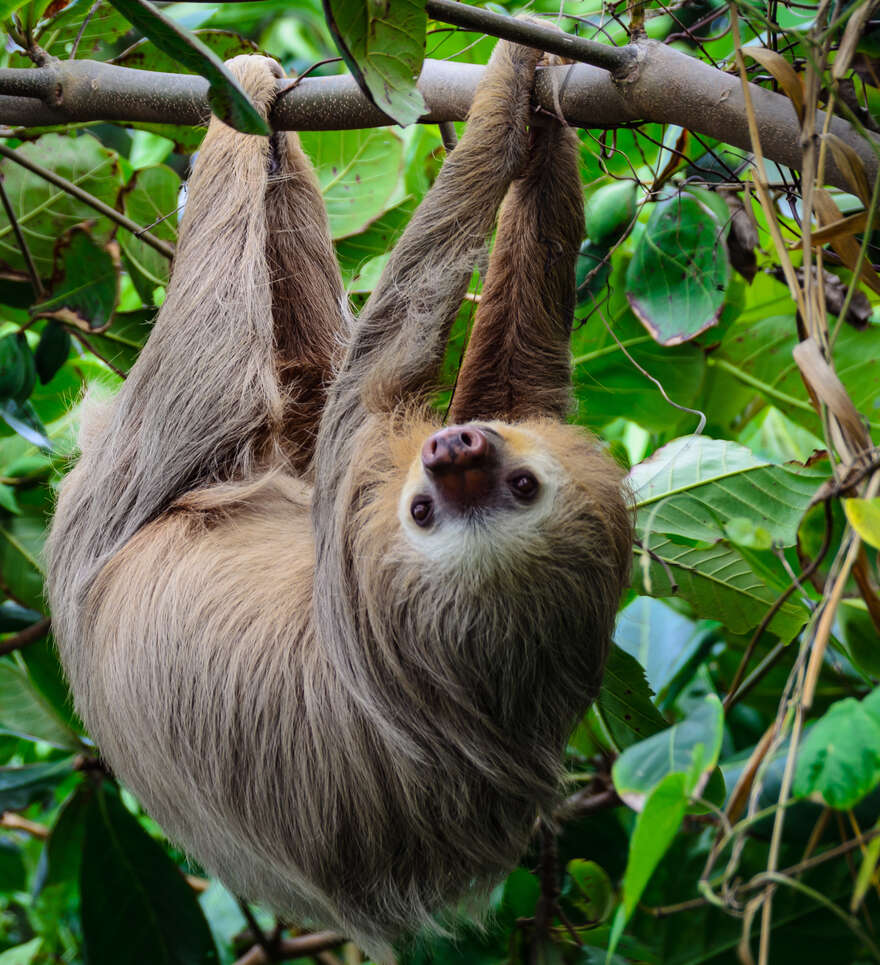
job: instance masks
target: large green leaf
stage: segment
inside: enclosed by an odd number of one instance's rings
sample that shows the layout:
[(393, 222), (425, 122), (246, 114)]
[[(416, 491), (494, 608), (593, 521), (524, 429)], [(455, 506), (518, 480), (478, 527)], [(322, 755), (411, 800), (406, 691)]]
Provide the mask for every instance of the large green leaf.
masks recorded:
[(145, 309), (132, 312), (116, 314), (110, 329), (89, 339), (99, 353), (113, 365), (125, 372), (131, 368), (150, 333), (155, 310)]
[[(360, 233), (343, 238), (337, 243), (336, 249), (341, 268), (350, 290), (355, 286), (358, 291), (370, 291), (384, 266), (383, 256), (390, 252), (409, 220), (415, 208), (415, 203), (412, 198), (408, 198), (389, 209)], [(373, 283), (366, 287), (362, 284), (365, 266), (370, 264), (370, 275)], [(378, 259), (382, 261), (381, 266), (375, 274), (372, 265)]]
[(333, 238), (338, 239), (358, 234), (385, 212), (400, 179), (403, 157), (403, 146), (400, 138), (388, 129), (302, 132), (301, 140), (315, 167), (327, 209)]
[(209, 100), (213, 112), (232, 127), (245, 133), (264, 135), (269, 133), (268, 126), (234, 77), (212, 50), (173, 20), (166, 16), (147, 0), (110, 0), (120, 12), (161, 50), (178, 62), (209, 81)]
[(72, 55), (74, 43), (78, 42), (75, 55), (78, 59), (87, 58), (105, 60), (116, 52), (118, 41), (132, 29), (130, 22), (106, 0), (102, 0), (93, 10), (91, 0), (75, 0), (41, 28), (38, 39), (40, 44), (48, 53), (61, 59), (67, 59)]
[(91, 965), (209, 965), (219, 960), (209, 929), (195, 895), (180, 872), (157, 842), (152, 839), (123, 805), (115, 791), (106, 786), (97, 791), (87, 814), (81, 871), (81, 918), (87, 961)]
[(609, 955), (616, 947), (625, 924), (632, 915), (651, 876), (668, 849), (679, 829), (687, 808), (686, 776), (681, 773), (669, 773), (652, 791), (638, 816), (631, 840), (627, 864), (623, 882), (623, 900), (615, 915), (609, 945)]
[[(13, 209), (40, 275), (45, 278), (51, 277), (55, 263), (56, 240), (73, 226), (86, 221), (90, 222), (89, 233), (98, 245), (109, 239), (113, 226), (92, 208), (11, 161), (3, 158), (0, 168)], [(105, 149), (95, 138), (85, 134), (77, 137), (46, 133), (36, 141), (21, 145), (16, 152), (48, 168), (114, 208), (121, 184), (116, 155)], [(26, 267), (4, 211), (0, 210), (0, 266), (21, 272)]]
[[(156, 165), (138, 170), (126, 186), (123, 195), (123, 202), (126, 215), (138, 224), (146, 228), (157, 238), (174, 243), (177, 239), (177, 211), (179, 202), (180, 178), (172, 169), (164, 165)], [(119, 241), (128, 259), (143, 276), (154, 286), (163, 286), (167, 284), (170, 271), (169, 259), (152, 247), (126, 230), (119, 230)]]
[(46, 698), (31, 682), (21, 662), (11, 657), (0, 659), (0, 733), (14, 734), (24, 738), (44, 741), (62, 749), (81, 750), (82, 746), (77, 736), (61, 718)]
[(688, 794), (699, 793), (717, 764), (723, 736), (723, 714), (721, 704), (715, 694), (706, 696), (693, 713), (684, 720), (629, 747), (616, 759), (612, 771), (615, 789), (628, 804), (638, 810), (643, 807), (646, 799), (665, 777), (674, 772), (686, 775), (685, 790)]
[(3, 518), (0, 513), (0, 578), (12, 596), (34, 610), (44, 607), (43, 578), (41, 559), (45, 537), (45, 520), (42, 515), (29, 514)]
[[(738, 321), (728, 331), (710, 362), (732, 375), (759, 396), (774, 404), (788, 417), (816, 433), (821, 433), (821, 423), (810, 402), (798, 368), (792, 357), (792, 351), (797, 342), (795, 321), (792, 315), (772, 315), (768, 317)], [(834, 344), (833, 357), (836, 371), (857, 409), (868, 419), (872, 430), (880, 429), (880, 378), (877, 373), (880, 362), (880, 326), (870, 326), (862, 331), (843, 325)]]
[(729, 267), (724, 238), (724, 228), (709, 205), (691, 195), (683, 194), (656, 204), (646, 227), (639, 240), (627, 273), (627, 296), (634, 311), (655, 339), (662, 345), (677, 345), (694, 337), (719, 320), (729, 276)]
[(413, 123), (426, 111), (425, 103), (416, 86), (425, 54), (427, 19), (424, 4), (416, 0), (398, 0), (394, 4), (377, 0), (323, 0), (326, 17), (339, 50), (364, 94), (390, 117), (403, 126)]
[[(113, 59), (113, 64), (130, 68), (171, 73), (198, 73), (189, 66), (181, 63), (164, 50), (158, 49), (150, 40), (144, 39), (133, 45), (120, 56)], [(231, 31), (215, 29), (194, 30), (192, 35), (214, 53), (222, 62), (242, 54), (258, 53), (259, 49), (254, 42)]]
[[(700, 617), (720, 621), (732, 634), (744, 634), (754, 629), (761, 621), (780, 593), (777, 589), (768, 585), (764, 576), (756, 574), (753, 568), (737, 550), (723, 542), (707, 547), (678, 542), (664, 536), (654, 535), (648, 543), (652, 557), (645, 561), (645, 549), (637, 547), (634, 574), (637, 592), (660, 598), (674, 596), (670, 575), (675, 582), (677, 595), (688, 602)], [(807, 620), (809, 614), (803, 606), (789, 600), (781, 607), (770, 622), (769, 629), (781, 638), (789, 640), (795, 636)]]
[(843, 810), (851, 808), (880, 783), (880, 687), (861, 702), (851, 698), (838, 701), (812, 726), (798, 750), (797, 765), (793, 790), (796, 797), (817, 796), (829, 806)]
[(81, 782), (76, 791), (63, 803), (40, 856), (34, 883), (34, 893), (38, 894), (46, 887), (61, 886), (71, 892), (78, 891), (79, 875), (82, 859), (86, 821), (95, 791), (91, 781)]
[(648, 459), (633, 468), (628, 478), (638, 507), (638, 529), (642, 536), (662, 533), (696, 541), (708, 542), (725, 538), (725, 524), (733, 519), (744, 518), (765, 529), (776, 544), (787, 547), (795, 544), (799, 524), (821, 482), (828, 476), (823, 467), (779, 466), (758, 458), (746, 447), (730, 441), (691, 436), (677, 439), (658, 450)]
[[(618, 312), (610, 333), (598, 315), (590, 318), (575, 329), (572, 340), (574, 359), (573, 381), (578, 407), (577, 422), (598, 428), (623, 415), (651, 431), (671, 434), (674, 430), (688, 431), (696, 425), (696, 417), (669, 404), (659, 394), (656, 386), (633, 365), (626, 353), (642, 368), (661, 383), (671, 400), (680, 405), (690, 405), (701, 392), (706, 370), (706, 362), (702, 349), (693, 343), (661, 348), (645, 331), (625, 304), (611, 304), (608, 314)], [(615, 267), (609, 290), (617, 292), (624, 282), (620, 270)], [(590, 311), (588, 307), (576, 313), (581, 319)]]
[(645, 671), (636, 659), (614, 643), (609, 653), (602, 685), (596, 705), (596, 709), (614, 742), (619, 749), (625, 748), (665, 728), (668, 724), (652, 702), (652, 692), (645, 678)]
[(56, 787), (74, 771), (74, 758), (67, 759), (47, 764), (34, 764), (17, 767), (0, 767), (0, 813), (5, 810), (19, 810), (27, 807), (30, 803)]
[(101, 328), (109, 322), (116, 304), (119, 282), (119, 270), (117, 262), (107, 248), (97, 245), (86, 231), (77, 229), (63, 238), (56, 248), (55, 280), (50, 294), (43, 302), (34, 306), (33, 312), (36, 317), (46, 317), (73, 322), (85, 328)]

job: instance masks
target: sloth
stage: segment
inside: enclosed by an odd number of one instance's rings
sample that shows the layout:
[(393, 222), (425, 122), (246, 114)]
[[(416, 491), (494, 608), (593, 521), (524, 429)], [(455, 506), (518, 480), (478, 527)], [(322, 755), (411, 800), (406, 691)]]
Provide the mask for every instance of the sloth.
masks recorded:
[[(560, 803), (562, 752), (571, 729), (597, 694), (621, 592), (628, 582), (632, 533), (621, 470), (582, 429), (564, 422), (572, 406), (569, 339), (574, 303), (574, 266), (584, 226), (577, 136), (557, 120), (533, 114), (530, 95), (541, 52), (500, 42), (476, 93), (467, 128), (391, 254), (377, 287), (356, 320), (350, 314), (316, 178), (295, 134), (242, 135), (213, 117), (192, 175), (171, 283), (147, 344), (115, 398), (85, 401), (78, 463), (62, 484), (48, 546), (49, 591), (59, 652), (80, 714), (106, 762), (178, 845), (241, 897), (263, 903), (287, 919), (335, 927), (379, 957), (453, 905), (485, 893), (520, 860), (537, 821)], [(497, 219), (496, 237), (472, 331), (446, 419), (430, 405), (449, 332)], [(249, 55), (229, 67), (266, 117), (282, 76), (273, 61)]]

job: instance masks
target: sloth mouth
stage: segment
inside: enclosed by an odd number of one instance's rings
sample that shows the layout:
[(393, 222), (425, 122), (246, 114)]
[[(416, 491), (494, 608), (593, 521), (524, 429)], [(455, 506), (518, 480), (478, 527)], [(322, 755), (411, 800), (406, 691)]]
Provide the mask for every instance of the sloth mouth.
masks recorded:
[(476, 467), (433, 474), (433, 482), (438, 496), (445, 505), (457, 510), (467, 510), (484, 506), (491, 502), (490, 498), (495, 488), (495, 473), (483, 467)]

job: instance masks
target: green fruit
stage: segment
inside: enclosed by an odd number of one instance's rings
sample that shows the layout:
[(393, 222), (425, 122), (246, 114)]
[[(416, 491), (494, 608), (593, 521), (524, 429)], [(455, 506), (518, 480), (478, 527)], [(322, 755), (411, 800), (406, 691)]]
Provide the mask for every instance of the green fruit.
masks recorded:
[(587, 233), (590, 240), (598, 246), (612, 245), (622, 237), (635, 218), (637, 188), (631, 181), (619, 181), (597, 188), (585, 204), (585, 216)]

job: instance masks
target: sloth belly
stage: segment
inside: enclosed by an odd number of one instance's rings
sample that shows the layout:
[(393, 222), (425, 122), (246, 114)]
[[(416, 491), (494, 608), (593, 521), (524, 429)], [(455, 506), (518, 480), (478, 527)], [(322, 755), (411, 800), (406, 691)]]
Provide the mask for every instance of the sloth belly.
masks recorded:
[(310, 626), (314, 552), (307, 488), (294, 479), (276, 475), (257, 486), (203, 490), (189, 495), (170, 511), (141, 530), (101, 571), (92, 589), (82, 621), (84, 639), (76, 646), (61, 646), (62, 656), (78, 697), (78, 710), (108, 763), (174, 840), (203, 864), (230, 880), (245, 894), (253, 894), (255, 881), (237, 880), (228, 871), (279, 864), (279, 846), (271, 847), (268, 829), (277, 830), (279, 806), (290, 801), (290, 788), (279, 794), (278, 782), (291, 784), (290, 763), (303, 736), (303, 682), (315, 653)]

